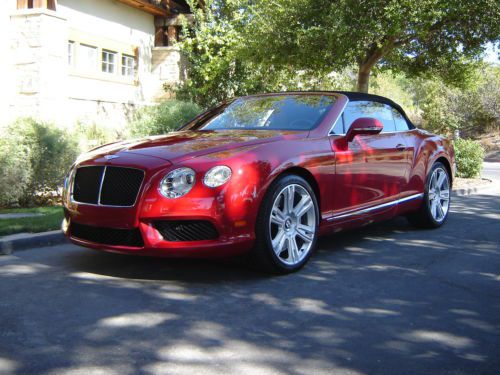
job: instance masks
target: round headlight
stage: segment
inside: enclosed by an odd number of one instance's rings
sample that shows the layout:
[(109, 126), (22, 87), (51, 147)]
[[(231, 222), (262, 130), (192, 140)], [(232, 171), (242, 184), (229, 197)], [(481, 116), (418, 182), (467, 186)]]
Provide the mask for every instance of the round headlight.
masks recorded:
[(162, 195), (168, 198), (177, 198), (182, 196), (186, 194), (191, 190), (195, 183), (195, 171), (189, 168), (183, 167), (174, 170), (170, 172), (161, 180), (159, 188)]
[(217, 166), (210, 169), (205, 175), (203, 181), (206, 186), (213, 188), (220, 186), (227, 182), (230, 179), (232, 172), (230, 168), (226, 166)]

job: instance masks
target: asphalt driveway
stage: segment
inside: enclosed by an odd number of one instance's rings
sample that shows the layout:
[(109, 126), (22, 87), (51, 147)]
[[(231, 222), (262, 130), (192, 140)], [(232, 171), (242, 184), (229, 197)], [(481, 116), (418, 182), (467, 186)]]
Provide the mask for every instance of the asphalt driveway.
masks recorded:
[(450, 221), (440, 230), (415, 230), (402, 217), (393, 221), (323, 238), (318, 252), (306, 268), (296, 274), (280, 277), (268, 277), (231, 262), (181, 261), (135, 258), (100, 253), (70, 245), (22, 251), (0, 258), (0, 374), (219, 374), (223, 373), (248, 374), (497, 374), (500, 367), (500, 186), (495, 193), (454, 199)]

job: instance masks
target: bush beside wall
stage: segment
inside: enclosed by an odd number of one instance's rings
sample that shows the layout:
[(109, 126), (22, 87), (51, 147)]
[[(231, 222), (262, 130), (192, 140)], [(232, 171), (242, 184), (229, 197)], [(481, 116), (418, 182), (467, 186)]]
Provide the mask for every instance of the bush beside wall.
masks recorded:
[(154, 106), (141, 108), (135, 113), (133, 121), (129, 125), (130, 131), (133, 136), (138, 137), (153, 135), (159, 135), (168, 133), (176, 129), (201, 113), (202, 109), (196, 104), (189, 102), (174, 100), (169, 100), (165, 102)]
[(480, 143), (474, 140), (458, 139), (454, 143), (455, 153), (457, 168), (457, 177), (468, 178), (472, 178), (479, 177), (480, 175), (485, 154), (484, 150)]
[[(0, 143), (0, 207), (15, 206), (30, 206), (40, 204), (46, 204), (48, 199), (54, 195), (57, 203), (57, 194), (61, 187), (66, 173), (79, 154), (97, 146), (123, 138), (128, 138), (130, 134), (115, 134), (104, 126), (78, 124), (70, 133), (59, 128), (52, 124), (41, 122), (31, 118), (22, 118), (1, 130)], [(138, 110), (125, 133), (129, 133), (136, 137), (165, 134), (174, 130), (195, 117), (201, 112), (201, 108), (196, 104), (175, 100), (170, 100), (155, 106), (145, 107)]]
[(78, 154), (77, 142), (66, 132), (49, 123), (38, 122), (30, 118), (19, 119), (19, 120), (7, 127), (6, 131), (0, 142), (0, 192), (0, 205), (5, 206), (19, 204), (25, 206), (36, 204), (43, 200), (46, 195), (58, 190), (69, 168), (76, 158)]

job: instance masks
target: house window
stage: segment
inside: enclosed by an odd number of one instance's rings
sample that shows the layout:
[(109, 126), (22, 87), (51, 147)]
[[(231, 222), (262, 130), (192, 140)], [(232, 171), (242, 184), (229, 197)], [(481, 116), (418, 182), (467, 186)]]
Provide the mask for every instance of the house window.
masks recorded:
[(74, 41), (68, 41), (68, 62), (69, 66), (73, 66), (74, 64), (74, 57), (75, 45)]
[(98, 51), (97, 47), (92, 46), (84, 44), (80, 44), (78, 50), (78, 56), (77, 61), (78, 69), (83, 71), (92, 72), (96, 70), (97, 66), (97, 51)]
[(114, 74), (116, 71), (116, 62), (117, 53), (112, 51), (106, 50), (102, 50), (102, 71), (106, 73), (109, 73)]
[(128, 77), (134, 77), (135, 75), (135, 57), (129, 55), (123, 54), (122, 55), (122, 75)]

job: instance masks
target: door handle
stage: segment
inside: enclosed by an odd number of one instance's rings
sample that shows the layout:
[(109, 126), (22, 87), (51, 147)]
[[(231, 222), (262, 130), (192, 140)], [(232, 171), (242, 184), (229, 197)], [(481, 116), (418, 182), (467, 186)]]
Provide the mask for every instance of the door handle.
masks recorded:
[(396, 147), (396, 149), (401, 151), (406, 149), (406, 146), (403, 144), (397, 144)]

